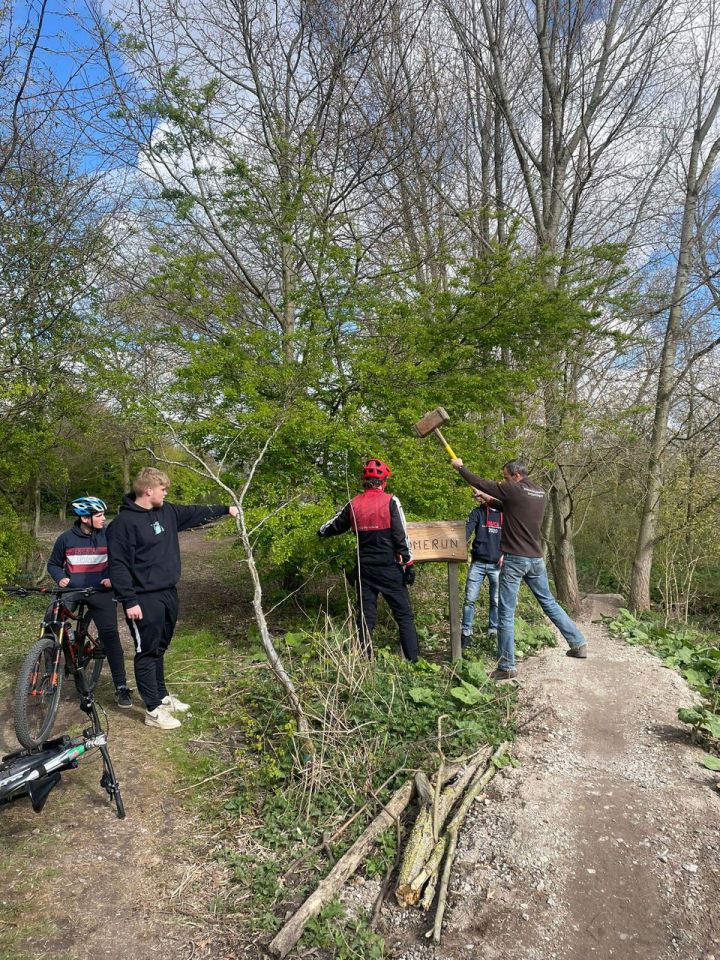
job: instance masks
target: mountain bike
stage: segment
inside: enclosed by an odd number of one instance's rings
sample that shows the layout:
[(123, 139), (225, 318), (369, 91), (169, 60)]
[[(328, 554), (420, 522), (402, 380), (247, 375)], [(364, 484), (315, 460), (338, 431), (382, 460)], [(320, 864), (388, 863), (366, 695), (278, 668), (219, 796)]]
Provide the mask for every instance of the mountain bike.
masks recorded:
[(124, 805), (109, 753), (107, 731), (103, 730), (92, 692), (87, 685), (84, 665), (74, 670), (75, 681), (80, 693), (80, 707), (92, 721), (92, 725), (84, 730), (81, 736), (73, 738), (65, 735), (42, 743), (36, 747), (21, 750), (4, 756), (0, 762), (0, 807), (29, 796), (34, 811), (38, 813), (42, 810), (49, 794), (61, 779), (61, 772), (77, 768), (79, 759), (93, 749), (98, 749), (102, 757), (103, 769), (100, 784), (114, 803), (118, 818), (123, 819), (125, 815)]
[(103, 666), (104, 652), (85, 601), (96, 589), (58, 588), (6, 587), (4, 593), (25, 598), (31, 593), (49, 594), (54, 598), (46, 611), (40, 626), (39, 638), (27, 653), (21, 665), (16, 686), (14, 705), (14, 719), (16, 736), (21, 745), (28, 749), (36, 748), (45, 742), (52, 730), (58, 712), (64, 677), (72, 674), (80, 694), (79, 673), (82, 669), (82, 684), (85, 690), (92, 691), (98, 682)]

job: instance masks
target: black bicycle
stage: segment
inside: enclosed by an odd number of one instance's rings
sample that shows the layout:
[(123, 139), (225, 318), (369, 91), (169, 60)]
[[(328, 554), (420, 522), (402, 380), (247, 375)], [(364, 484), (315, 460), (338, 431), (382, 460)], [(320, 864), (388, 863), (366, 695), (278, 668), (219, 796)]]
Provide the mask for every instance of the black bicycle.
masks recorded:
[(58, 713), (64, 676), (73, 675), (79, 694), (83, 694), (80, 688), (79, 677), (82, 670), (82, 684), (85, 690), (92, 691), (100, 678), (105, 654), (85, 601), (96, 589), (58, 588), (6, 587), (4, 593), (21, 597), (34, 593), (47, 594), (53, 597), (40, 625), (39, 638), (27, 653), (21, 665), (16, 686), (14, 705), (14, 718), (16, 737), (24, 748), (33, 749), (44, 743), (51, 733)]
[(88, 688), (85, 677), (85, 668), (81, 666), (74, 670), (75, 681), (80, 693), (80, 707), (93, 723), (78, 737), (62, 736), (42, 743), (37, 747), (21, 750), (4, 756), (0, 762), (0, 807), (29, 796), (34, 811), (38, 813), (42, 810), (50, 792), (60, 781), (62, 772), (77, 767), (79, 759), (93, 749), (98, 749), (102, 757), (103, 769), (100, 784), (114, 803), (118, 818), (125, 818), (125, 810), (120, 790), (109, 753), (107, 731), (102, 728), (92, 690)]

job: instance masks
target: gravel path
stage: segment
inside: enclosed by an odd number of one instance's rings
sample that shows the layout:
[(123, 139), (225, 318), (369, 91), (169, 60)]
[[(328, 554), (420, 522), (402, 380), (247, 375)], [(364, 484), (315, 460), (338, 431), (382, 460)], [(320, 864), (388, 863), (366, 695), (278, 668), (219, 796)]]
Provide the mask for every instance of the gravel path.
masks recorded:
[(700, 765), (701, 749), (690, 744), (686, 729), (677, 719), (677, 709), (695, 700), (683, 679), (650, 654), (611, 637), (603, 625), (583, 624), (591, 652), (586, 662), (566, 658), (564, 644), (531, 660), (521, 668), (521, 731), (513, 752), (522, 764), (495, 777), (487, 797), (474, 805), (459, 844), (442, 944), (436, 949), (426, 944), (419, 914), (389, 910), (386, 935), (391, 956), (404, 960), (455, 960), (464, 956), (485, 960), (584, 960), (588, 958), (720, 960), (720, 799), (715, 776)]

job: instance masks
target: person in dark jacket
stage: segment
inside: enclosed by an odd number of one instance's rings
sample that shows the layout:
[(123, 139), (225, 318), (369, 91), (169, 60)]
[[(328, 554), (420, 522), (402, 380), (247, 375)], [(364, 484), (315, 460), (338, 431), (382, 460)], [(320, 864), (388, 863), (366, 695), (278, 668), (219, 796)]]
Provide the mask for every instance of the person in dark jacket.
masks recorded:
[(461, 647), (464, 651), (471, 640), (476, 601), (485, 578), (489, 581), (489, 596), (488, 636), (496, 637), (498, 626), (498, 597), (501, 551), (500, 546), (503, 517), (501, 505), (491, 497), (478, 492), (475, 497), (483, 502), (473, 509), (466, 522), (466, 539), (473, 537), (471, 552), (471, 562), (467, 574), (461, 631)]
[(519, 460), (508, 461), (503, 467), (503, 479), (500, 483), (480, 478), (465, 468), (462, 459), (452, 460), (452, 465), (470, 485), (501, 502), (504, 516), (501, 540), (503, 559), (499, 587), (498, 666), (492, 675), (495, 680), (509, 679), (517, 675), (515, 656), (514, 629), (514, 615), (520, 586), (524, 580), (540, 604), (544, 612), (561, 633), (569, 645), (568, 656), (583, 659), (587, 657), (587, 640), (550, 591), (541, 540), (541, 527), (546, 504), (546, 494), (542, 488), (529, 479), (525, 465)]
[[(104, 529), (106, 505), (100, 498), (89, 496), (72, 501), (71, 508), (77, 518), (72, 527), (57, 538), (47, 564), (49, 574), (61, 588), (94, 588), (97, 592), (87, 597), (85, 601), (90, 611), (111, 670), (118, 705), (126, 709), (132, 706), (131, 692), (127, 685), (123, 651), (118, 631), (116, 605), (111, 589), (111, 582), (108, 576), (108, 554), (106, 534)], [(65, 595), (66, 603), (72, 603), (72, 595)]]
[(169, 481), (166, 474), (154, 468), (141, 469), (135, 480), (132, 493), (125, 496), (118, 515), (108, 527), (109, 573), (117, 599), (123, 606), (127, 622), (135, 647), (134, 669), (137, 686), (146, 708), (145, 724), (161, 729), (172, 729), (181, 725), (174, 713), (186, 712), (190, 707), (168, 692), (164, 677), (164, 655), (171, 641), (178, 613), (177, 585), (181, 570), (178, 533), (207, 523), (229, 513), (235, 517), (238, 508), (225, 506), (179, 505), (164, 502)]
[(317, 534), (322, 537), (336, 536), (353, 529), (357, 538), (357, 555), (358, 629), (364, 651), (368, 657), (372, 656), (371, 634), (376, 622), (378, 594), (382, 594), (389, 606), (398, 627), (401, 646), (405, 657), (413, 662), (419, 657), (418, 640), (407, 587), (414, 582), (415, 574), (402, 507), (397, 497), (386, 492), (385, 487), (391, 471), (383, 461), (371, 458), (364, 466), (362, 483), (364, 490), (347, 503), (332, 519), (321, 526)]

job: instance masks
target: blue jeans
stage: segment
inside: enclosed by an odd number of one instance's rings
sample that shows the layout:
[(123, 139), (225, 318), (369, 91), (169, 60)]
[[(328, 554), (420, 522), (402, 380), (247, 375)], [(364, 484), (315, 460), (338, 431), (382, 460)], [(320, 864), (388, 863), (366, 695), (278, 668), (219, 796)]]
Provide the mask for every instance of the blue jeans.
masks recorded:
[(514, 616), (519, 589), (524, 579), (540, 604), (544, 612), (561, 633), (570, 647), (578, 647), (586, 643), (584, 636), (550, 592), (545, 563), (542, 558), (532, 558), (506, 553), (500, 575), (499, 594), (499, 620), (497, 654), (499, 669), (506, 670), (515, 669)]
[(500, 572), (500, 567), (496, 564), (474, 559), (470, 565), (467, 576), (461, 629), (463, 634), (467, 635), (471, 634), (474, 618), (475, 604), (484, 580), (487, 576), (489, 587), (489, 617), (488, 630), (498, 630), (498, 591)]

